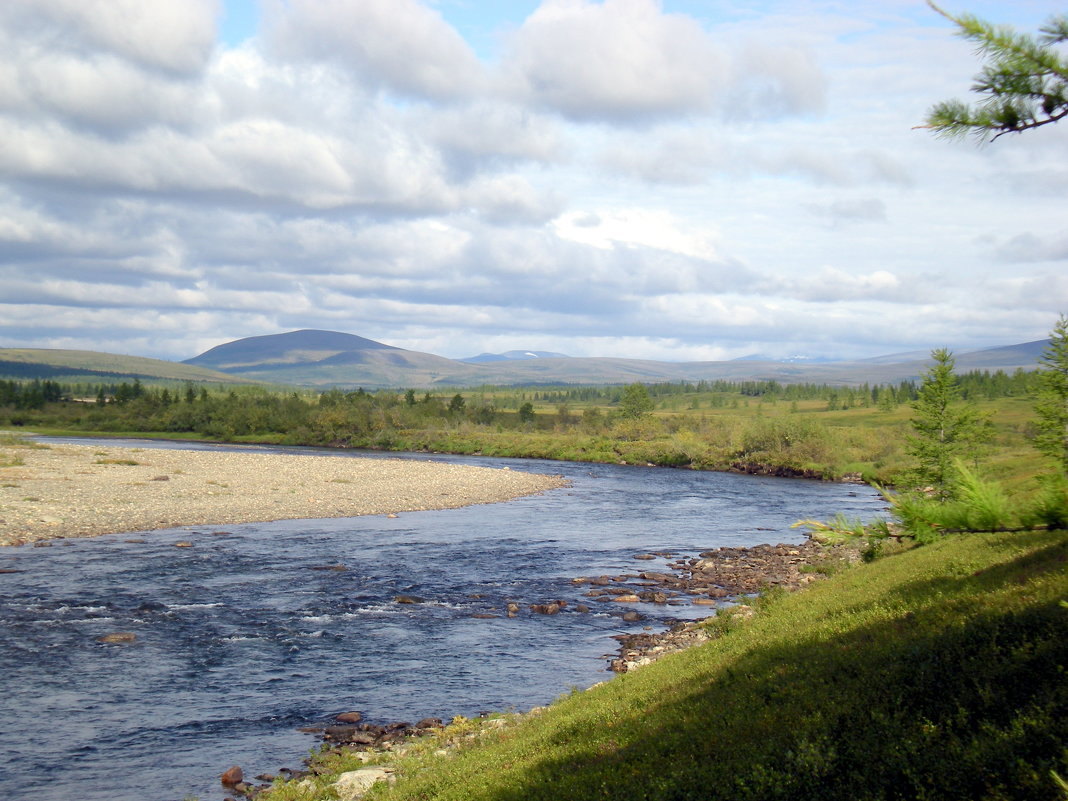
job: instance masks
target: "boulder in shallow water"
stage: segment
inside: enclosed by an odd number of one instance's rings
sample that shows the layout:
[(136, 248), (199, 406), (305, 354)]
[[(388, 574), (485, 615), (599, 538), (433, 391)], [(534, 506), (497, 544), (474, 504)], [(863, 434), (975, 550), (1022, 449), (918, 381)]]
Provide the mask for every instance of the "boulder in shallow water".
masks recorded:
[(362, 713), (355, 711), (348, 711), (335, 716), (335, 720), (340, 723), (347, 723), (352, 724), (362, 722)]
[(407, 604), (411, 605), (416, 604), (421, 604), (425, 602), (425, 599), (416, 596), (406, 595), (397, 595), (394, 599), (395, 603), (402, 604)]
[(243, 781), (243, 770), (238, 766), (233, 766), (220, 775), (221, 784), (226, 787), (234, 787)]

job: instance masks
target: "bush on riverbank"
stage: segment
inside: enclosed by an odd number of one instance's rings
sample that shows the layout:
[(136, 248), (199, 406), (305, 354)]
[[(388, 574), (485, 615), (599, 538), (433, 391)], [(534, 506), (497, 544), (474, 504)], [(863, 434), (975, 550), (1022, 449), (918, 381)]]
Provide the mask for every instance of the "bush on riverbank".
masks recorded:
[[(619, 677), (587, 692), (569, 695), (520, 725), (494, 730), (445, 756), (429, 753), (397, 762), (398, 784), (376, 786), (368, 798), (518, 801), (573, 799), (849, 799), (1058, 799), (1052, 770), (1068, 775), (1068, 610), (1061, 603), (1068, 595), (1068, 531), (950, 537), (842, 572), (802, 593), (769, 595), (751, 622), (721, 629), (720, 638)], [(270, 799), (331, 798), (290, 785)]]

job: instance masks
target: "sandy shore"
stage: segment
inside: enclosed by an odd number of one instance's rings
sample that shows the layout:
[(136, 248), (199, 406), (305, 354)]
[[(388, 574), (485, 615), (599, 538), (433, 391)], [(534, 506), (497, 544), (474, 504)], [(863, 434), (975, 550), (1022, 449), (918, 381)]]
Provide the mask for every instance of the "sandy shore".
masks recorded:
[(161, 529), (182, 526), (211, 526), (282, 519), (342, 517), (449, 508), (508, 500), (566, 485), (563, 478), (502, 469), (463, 466), (427, 461), (330, 456), (69, 445), (53, 445), (42, 449), (4, 444), (0, 445), (0, 545), (15, 545), (38, 540)]

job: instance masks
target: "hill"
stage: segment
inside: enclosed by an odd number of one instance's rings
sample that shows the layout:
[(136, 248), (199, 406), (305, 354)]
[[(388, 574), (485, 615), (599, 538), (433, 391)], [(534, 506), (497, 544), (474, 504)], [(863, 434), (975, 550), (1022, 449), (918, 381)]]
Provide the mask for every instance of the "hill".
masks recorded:
[(163, 360), (90, 351), (53, 349), (0, 349), (0, 378), (24, 380), (28, 379), (57, 380), (75, 382), (109, 382), (135, 379), (148, 380), (187, 381), (202, 383), (250, 383), (246, 380), (224, 372)]
[(407, 350), (346, 333), (305, 329), (287, 333), (246, 338), (223, 344), (185, 361), (184, 364), (207, 366), (246, 378), (267, 382), (315, 386), (341, 386), (373, 388), (416, 386), (421, 387), (444, 383), (481, 383), (477, 368), (436, 355)]
[(351, 334), (329, 331), (303, 329), (287, 333), (249, 337), (219, 345), (182, 363), (238, 372), (247, 369), (254, 369), (269, 365), (283, 365), (316, 363), (341, 353), (389, 350), (398, 352), (402, 349)]

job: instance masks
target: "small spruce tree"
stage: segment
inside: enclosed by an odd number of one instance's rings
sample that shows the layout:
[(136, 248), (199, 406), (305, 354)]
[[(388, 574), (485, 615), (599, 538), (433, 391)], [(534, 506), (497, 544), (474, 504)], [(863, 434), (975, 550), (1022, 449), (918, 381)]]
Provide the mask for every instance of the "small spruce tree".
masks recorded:
[(1052, 332), (1049, 345), (1040, 360), (1038, 375), (1039, 384), (1034, 408), (1038, 416), (1034, 445), (1040, 451), (1053, 459), (1061, 472), (1068, 476), (1068, 317), (1062, 314)]
[(932, 351), (933, 365), (923, 374), (916, 401), (911, 402), (914, 413), (911, 423), (914, 433), (907, 438), (906, 452), (916, 461), (911, 475), (918, 486), (931, 487), (936, 498), (941, 501), (951, 500), (954, 496), (958, 472), (954, 464), (954, 458), (975, 457), (982, 443), (990, 438), (990, 422), (981, 416), (972, 404), (963, 402), (958, 380), (954, 372), (955, 361), (950, 351), (944, 348)]

